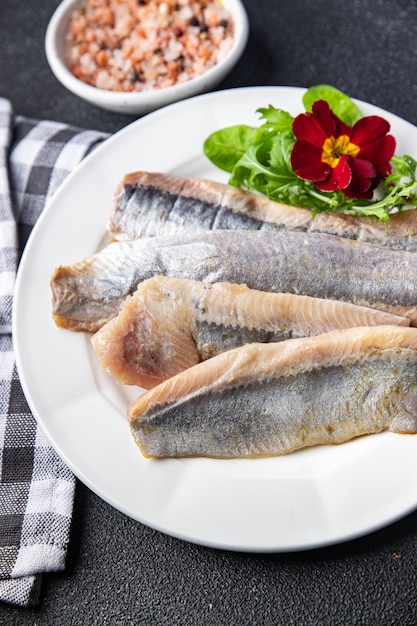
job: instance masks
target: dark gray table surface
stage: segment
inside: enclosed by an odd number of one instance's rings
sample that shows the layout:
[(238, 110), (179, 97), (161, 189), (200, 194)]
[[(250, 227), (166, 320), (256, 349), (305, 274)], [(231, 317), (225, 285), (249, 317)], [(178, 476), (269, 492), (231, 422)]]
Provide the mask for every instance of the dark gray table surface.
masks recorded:
[[(66, 572), (44, 576), (41, 604), (35, 611), (0, 604), (0, 624), (67, 625), (232, 625), (325, 626), (330, 625), (409, 626), (417, 624), (417, 512), (372, 535), (334, 547), (292, 554), (240, 554), (197, 546), (164, 535), (127, 518), (81, 484), (77, 485), (72, 538)], [(243, 58), (221, 88), (256, 85), (280, 85), (303, 86), (324, 82), (333, 84), (356, 98), (369, 101), (417, 124), (417, 2), (407, 0), (244, 0), (251, 24), (250, 40)], [(72, 123), (78, 126), (116, 132), (134, 119), (107, 113), (82, 102), (59, 85), (47, 66), (43, 46), (45, 29), (58, 0), (0, 0), (0, 96), (10, 98), (17, 114)]]

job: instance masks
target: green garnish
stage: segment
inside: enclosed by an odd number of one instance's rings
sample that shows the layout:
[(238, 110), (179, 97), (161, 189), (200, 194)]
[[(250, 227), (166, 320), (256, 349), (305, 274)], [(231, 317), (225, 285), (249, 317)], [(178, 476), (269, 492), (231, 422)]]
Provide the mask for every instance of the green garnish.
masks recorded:
[[(298, 176), (291, 165), (291, 154), (297, 139), (292, 129), (294, 118), (287, 112), (270, 105), (266, 108), (257, 109), (262, 124), (256, 128), (245, 125), (237, 125), (219, 130), (211, 134), (206, 140), (203, 147), (204, 153), (213, 164), (230, 174), (229, 184), (251, 191), (259, 192), (276, 201), (304, 208), (310, 209), (315, 213), (325, 211), (342, 211), (361, 216), (367, 216), (386, 221), (392, 211), (417, 204), (417, 193), (416, 160), (407, 155), (402, 156), (394, 155), (390, 161), (392, 171), (380, 181), (371, 199), (346, 197), (341, 188), (331, 191), (322, 191), (311, 181)], [(334, 114), (347, 126), (352, 127), (362, 116), (358, 107), (348, 96), (328, 85), (318, 85), (307, 90), (302, 100), (306, 111), (310, 112), (314, 103), (319, 100), (325, 100)]]

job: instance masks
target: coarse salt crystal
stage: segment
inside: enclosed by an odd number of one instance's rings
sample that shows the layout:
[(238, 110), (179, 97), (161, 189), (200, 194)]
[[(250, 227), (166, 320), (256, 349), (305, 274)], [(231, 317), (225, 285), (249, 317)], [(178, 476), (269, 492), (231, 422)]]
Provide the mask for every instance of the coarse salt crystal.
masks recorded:
[(79, 59), (79, 63), (81, 67), (84, 71), (87, 71), (92, 73), (94, 72), (96, 68), (96, 64), (95, 62), (88, 53), (85, 53), (81, 55)]
[(183, 45), (177, 41), (171, 39), (168, 44), (167, 48), (164, 53), (164, 59), (167, 61), (172, 61), (178, 58), (180, 55), (183, 49)]
[[(73, 13), (66, 39), (67, 47), (67, 62), (71, 71), (82, 80), (102, 89), (136, 91), (167, 87), (178, 82), (184, 82), (206, 71), (229, 52), (233, 41), (234, 29), (231, 17), (226, 9), (218, 2), (199, 2), (195, 0), (148, 0), (145, 5), (133, 0), (87, 0), (82, 9)], [(100, 66), (98, 71), (96, 57)]]

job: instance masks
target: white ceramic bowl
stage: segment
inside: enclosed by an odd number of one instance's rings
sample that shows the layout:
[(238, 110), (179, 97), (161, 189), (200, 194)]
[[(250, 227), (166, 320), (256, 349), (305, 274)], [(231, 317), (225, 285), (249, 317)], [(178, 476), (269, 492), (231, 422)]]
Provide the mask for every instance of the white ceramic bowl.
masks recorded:
[(58, 80), (71, 92), (94, 105), (115, 112), (133, 115), (142, 115), (173, 102), (179, 100), (208, 91), (220, 83), (233, 68), (243, 53), (247, 42), (249, 31), (248, 19), (244, 6), (240, 0), (223, 0), (224, 7), (230, 12), (234, 22), (234, 41), (231, 49), (222, 61), (201, 75), (186, 82), (169, 87), (143, 92), (132, 92), (128, 93), (108, 91), (91, 86), (76, 78), (70, 71), (66, 65), (64, 55), (64, 40), (70, 17), (73, 11), (85, 2), (85, 0), (63, 0), (54, 13), (47, 28), (45, 40), (45, 48), (47, 59), (52, 71)]

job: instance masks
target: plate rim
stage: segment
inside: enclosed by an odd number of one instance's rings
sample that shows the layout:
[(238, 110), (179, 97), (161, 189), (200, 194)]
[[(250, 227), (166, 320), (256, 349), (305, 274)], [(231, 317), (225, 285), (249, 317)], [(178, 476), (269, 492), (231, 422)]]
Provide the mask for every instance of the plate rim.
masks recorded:
[[(300, 87), (290, 87), (260, 86), (228, 89), (195, 96), (186, 100), (169, 105), (129, 124), (110, 137), (92, 153), (86, 157), (74, 171), (69, 175), (49, 201), (34, 227), (23, 252), (16, 278), (12, 329), (16, 363), (22, 387), (32, 412), (54, 448), (78, 479), (108, 503), (128, 516), (161, 532), (197, 544), (217, 548), (247, 552), (279, 552), (302, 551), (341, 543), (373, 532), (394, 522), (413, 511), (417, 506), (417, 496), (399, 510), (369, 524), (364, 528), (353, 529), (349, 532), (335, 533), (333, 537), (321, 538), (316, 541), (310, 539), (286, 545), (272, 545), (270, 541), (265, 544), (253, 542), (248, 544), (241, 540), (234, 542), (230, 539), (215, 541), (196, 535), (170, 528), (170, 524), (152, 522), (138, 515), (133, 515), (131, 510), (115, 502), (102, 487), (92, 480), (74, 463), (61, 443), (50, 433), (50, 429), (40, 414), (38, 404), (33, 397), (33, 391), (27, 377), (27, 366), (20, 341), (20, 328), (22, 323), (20, 319), (19, 303), (24, 299), (27, 267), (38, 238), (42, 236), (43, 224), (48, 221), (59, 199), (80, 175), (80, 171), (84, 172), (115, 145), (122, 144), (131, 132), (140, 134), (142, 129), (171, 114), (202, 103), (208, 107), (212, 101), (220, 102), (231, 97), (239, 97), (250, 92), (256, 96), (267, 93), (286, 94), (301, 96), (305, 89)], [(391, 121), (409, 125), (417, 134), (417, 128), (401, 118), (376, 106), (359, 100), (354, 100), (361, 106), (389, 117)], [(259, 102), (259, 106), (267, 105), (267, 102)], [(100, 226), (104, 232), (104, 224)]]

